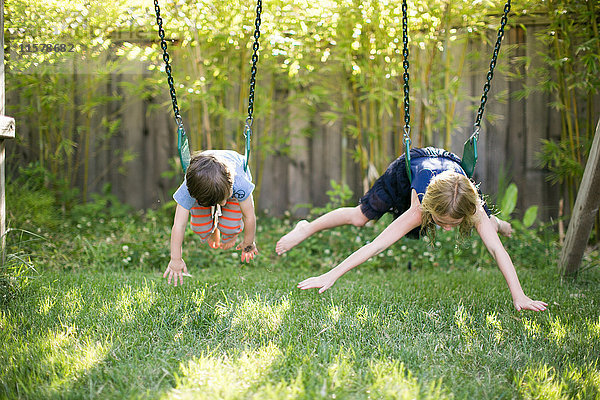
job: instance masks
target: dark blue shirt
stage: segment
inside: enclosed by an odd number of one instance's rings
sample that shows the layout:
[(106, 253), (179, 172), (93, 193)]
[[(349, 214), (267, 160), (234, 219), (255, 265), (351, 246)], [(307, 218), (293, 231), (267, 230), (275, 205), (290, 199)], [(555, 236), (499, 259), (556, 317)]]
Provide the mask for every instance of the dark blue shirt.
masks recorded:
[(457, 157), (444, 156), (434, 153), (430, 154), (426, 151), (430, 148), (426, 148), (423, 155), (413, 156), (411, 160), (411, 167), (412, 177), (411, 188), (415, 189), (419, 197), (419, 200), (422, 201), (423, 197), (432, 178), (438, 174), (447, 171), (452, 171), (466, 176), (466, 174), (461, 167)]

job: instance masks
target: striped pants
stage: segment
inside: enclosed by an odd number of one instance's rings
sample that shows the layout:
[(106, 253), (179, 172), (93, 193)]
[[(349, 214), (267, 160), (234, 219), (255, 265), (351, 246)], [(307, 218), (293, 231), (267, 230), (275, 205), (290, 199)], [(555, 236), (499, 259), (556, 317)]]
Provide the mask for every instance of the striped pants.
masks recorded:
[(239, 203), (235, 198), (229, 198), (225, 206), (221, 207), (221, 215), (217, 217), (214, 216), (211, 207), (204, 207), (200, 206), (196, 203), (191, 210), (191, 226), (193, 231), (200, 236), (202, 242), (205, 242), (214, 230), (216, 228), (220, 230), (222, 243), (226, 243), (232, 240), (242, 231), (243, 227), (242, 215)]

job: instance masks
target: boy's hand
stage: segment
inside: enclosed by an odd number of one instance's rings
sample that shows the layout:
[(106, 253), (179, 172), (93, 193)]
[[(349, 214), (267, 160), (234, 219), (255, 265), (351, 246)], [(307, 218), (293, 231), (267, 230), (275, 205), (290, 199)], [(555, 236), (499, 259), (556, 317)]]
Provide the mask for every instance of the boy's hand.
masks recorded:
[(523, 298), (514, 299), (513, 303), (515, 307), (518, 311), (525, 310), (538, 311), (542, 311), (546, 310), (547, 304), (541, 301), (535, 301), (526, 296), (521, 297)]
[(258, 250), (255, 243), (248, 244), (244, 242), (243, 242), (235, 248), (242, 251), (241, 257), (241, 261), (250, 263), (249, 262), (254, 259), (255, 255), (259, 254), (258, 253)]
[(168, 277), (168, 284), (172, 284), (171, 283), (173, 279), (173, 285), (177, 287), (177, 278), (179, 278), (181, 286), (183, 283), (183, 276), (192, 276), (188, 272), (187, 267), (183, 259), (174, 259), (176, 260), (171, 259), (166, 270), (163, 275), (163, 279)]

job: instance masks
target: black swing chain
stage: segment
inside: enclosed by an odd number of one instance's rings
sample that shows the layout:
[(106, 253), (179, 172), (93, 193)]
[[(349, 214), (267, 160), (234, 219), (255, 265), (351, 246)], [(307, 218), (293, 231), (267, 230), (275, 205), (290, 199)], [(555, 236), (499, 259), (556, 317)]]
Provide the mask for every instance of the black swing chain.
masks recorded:
[(259, 44), (260, 32), (261, 17), (262, 7), (262, 0), (257, 0), (256, 13), (255, 27), (253, 49), (251, 73), (249, 94), (248, 107), (248, 116), (246, 120), (246, 128), (244, 135), (246, 135), (247, 130), (251, 135), (251, 130), (249, 129), (252, 125), (253, 121), (253, 113), (254, 101), (255, 87), (257, 68)]
[(170, 89), (170, 94), (172, 101), (174, 114), (175, 118), (178, 128), (183, 128), (183, 123), (182, 118), (179, 111), (179, 107), (178, 107), (172, 74), (172, 70), (171, 66), (169, 62), (170, 58), (167, 49), (167, 43), (165, 39), (165, 33), (162, 24), (162, 19), (160, 16), (160, 8), (158, 2), (158, 0), (154, 0), (155, 11), (157, 18), (158, 31), (161, 41), (160, 45), (163, 51), (163, 59), (165, 63), (165, 71), (167, 75), (167, 79)]
[(486, 81), (484, 85), (483, 92), (475, 123), (474, 125), (475, 131), (473, 135), (478, 138), (481, 125), (481, 121), (488, 97), (487, 95), (490, 89), (494, 70), (504, 34), (504, 30), (507, 23), (508, 15), (511, 7), (510, 2), (512, 0), (508, 0), (504, 7), (504, 12), (502, 17), (497, 35), (497, 40), (494, 47), (493, 54), (490, 64), (489, 72), (487, 74)]
[(403, 40), (403, 65), (404, 71), (403, 75), (404, 85), (404, 119), (405, 123), (404, 130), (404, 139), (410, 141), (410, 118), (409, 95), (409, 63), (408, 59), (409, 55), (408, 44), (408, 33), (407, 4), (407, 0), (403, 0), (402, 5), (403, 19), (402, 17)]

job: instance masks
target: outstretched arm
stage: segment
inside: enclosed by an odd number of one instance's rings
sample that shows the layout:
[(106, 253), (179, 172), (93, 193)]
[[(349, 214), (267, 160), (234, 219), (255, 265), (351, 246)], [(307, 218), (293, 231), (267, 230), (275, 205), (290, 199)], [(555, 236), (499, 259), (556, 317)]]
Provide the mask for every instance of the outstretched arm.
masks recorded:
[(256, 226), (256, 217), (252, 193), (247, 199), (239, 203), (242, 213), (242, 217), (244, 224), (244, 237), (242, 243), (236, 248), (242, 251), (241, 260), (247, 262), (253, 259), (258, 252), (255, 242)]
[(173, 279), (174, 286), (177, 286), (177, 279), (179, 278), (181, 284), (183, 284), (183, 275), (188, 273), (186, 265), (182, 258), (182, 245), (186, 227), (189, 216), (189, 211), (177, 203), (177, 205), (171, 234), (170, 249), (171, 258), (168, 266), (163, 275), (164, 279), (168, 277), (168, 284), (170, 284)]
[(535, 311), (542, 311), (546, 309), (547, 304), (541, 301), (534, 301), (524, 294), (515, 269), (511, 259), (501, 242), (493, 225), (483, 208), (479, 206), (477, 213), (478, 220), (476, 228), (484, 244), (496, 262), (506, 281), (512, 296), (514, 306), (518, 311), (525, 309)]
[(319, 288), (319, 293), (323, 292), (332, 286), (336, 280), (348, 271), (366, 261), (370, 258), (386, 249), (413, 229), (417, 227), (421, 224), (421, 217), (420, 204), (416, 193), (413, 189), (411, 199), (411, 207), (393, 222), (371, 242), (359, 249), (330, 271), (320, 276), (308, 278), (298, 284), (298, 288), (304, 289)]

